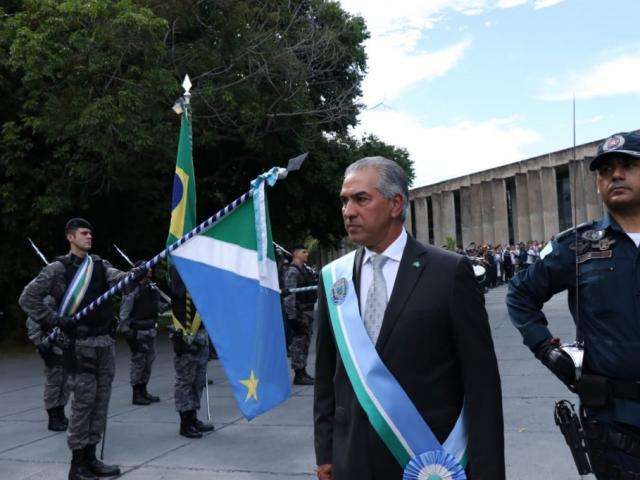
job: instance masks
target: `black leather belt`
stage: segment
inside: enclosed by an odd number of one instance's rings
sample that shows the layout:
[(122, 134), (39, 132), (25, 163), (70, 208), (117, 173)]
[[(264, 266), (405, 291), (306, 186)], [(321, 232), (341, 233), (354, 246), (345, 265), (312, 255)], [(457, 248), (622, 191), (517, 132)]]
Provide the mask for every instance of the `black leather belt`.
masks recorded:
[(625, 380), (611, 379), (600, 375), (584, 374), (581, 378), (577, 386), (577, 392), (580, 397), (582, 405), (589, 407), (604, 407), (613, 399), (622, 399), (640, 402), (640, 381), (634, 380)]

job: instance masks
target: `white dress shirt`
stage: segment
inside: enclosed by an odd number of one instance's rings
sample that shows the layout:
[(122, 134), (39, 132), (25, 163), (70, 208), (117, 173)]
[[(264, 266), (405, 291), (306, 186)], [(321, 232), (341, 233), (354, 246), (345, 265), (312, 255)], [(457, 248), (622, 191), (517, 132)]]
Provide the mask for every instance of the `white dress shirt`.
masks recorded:
[[(382, 272), (385, 280), (387, 293), (387, 302), (393, 290), (399, 267), (400, 262), (407, 242), (407, 233), (403, 228), (397, 239), (381, 254), (389, 258), (382, 267)], [(365, 247), (365, 251), (362, 263), (360, 279), (360, 309), (361, 313), (365, 313), (367, 294), (373, 280), (373, 267), (370, 259), (377, 253)]]
[(633, 240), (637, 247), (640, 247), (640, 233), (627, 233), (628, 236)]

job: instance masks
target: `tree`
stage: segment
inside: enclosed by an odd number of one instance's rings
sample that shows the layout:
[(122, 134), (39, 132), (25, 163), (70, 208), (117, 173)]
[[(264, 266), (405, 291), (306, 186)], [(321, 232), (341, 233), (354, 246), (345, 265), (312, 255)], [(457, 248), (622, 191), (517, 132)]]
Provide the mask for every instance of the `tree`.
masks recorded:
[(0, 308), (17, 318), (15, 301), (23, 285), (38, 270), (38, 260), (28, 252), (23, 239), (30, 234), (49, 256), (66, 250), (62, 229), (69, 216), (87, 216), (96, 227), (95, 251), (111, 258), (113, 240), (125, 247), (134, 258), (145, 258), (161, 249), (167, 231), (179, 120), (170, 109), (181, 92), (180, 85), (186, 72), (192, 77), (194, 154), (200, 218), (204, 218), (247, 189), (249, 180), (274, 165), (285, 165), (287, 159), (305, 151), (312, 153), (302, 171), (270, 192), (272, 223), (277, 239), (283, 243), (311, 235), (325, 245), (336, 244), (343, 235), (337, 193), (345, 166), (361, 156), (381, 153), (397, 159), (413, 174), (407, 154), (372, 137), (357, 141), (348, 132), (356, 124), (366, 60), (363, 42), (369, 37), (363, 20), (342, 10), (337, 2), (318, 0), (118, 0), (111, 2), (84, 2), (77, 0), (14, 0), (5, 4), (0, 19), (0, 94), (0, 208), (2, 229), (0, 267), (5, 274), (0, 278)]

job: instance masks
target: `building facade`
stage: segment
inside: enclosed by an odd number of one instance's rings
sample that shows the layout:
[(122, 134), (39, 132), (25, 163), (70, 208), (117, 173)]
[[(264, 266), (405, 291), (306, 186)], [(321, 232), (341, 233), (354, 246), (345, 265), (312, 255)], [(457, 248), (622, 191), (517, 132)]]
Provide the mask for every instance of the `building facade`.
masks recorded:
[(590, 172), (588, 166), (602, 140), (577, 146), (575, 150), (575, 161), (573, 148), (555, 152), (411, 190), (410, 195), (410, 214), (407, 220), (407, 228), (419, 241), (441, 246), (455, 240), (456, 245), (466, 248), (470, 243), (494, 245), (547, 240), (557, 233), (574, 225), (574, 206), (577, 224), (603, 216), (603, 205), (597, 192), (595, 172)]

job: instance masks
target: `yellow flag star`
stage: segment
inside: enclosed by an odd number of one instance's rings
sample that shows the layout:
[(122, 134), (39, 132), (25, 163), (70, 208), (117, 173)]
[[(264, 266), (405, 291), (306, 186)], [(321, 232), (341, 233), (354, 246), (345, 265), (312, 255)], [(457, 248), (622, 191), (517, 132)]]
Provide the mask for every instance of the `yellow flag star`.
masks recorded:
[(247, 395), (245, 401), (247, 401), (251, 398), (253, 398), (257, 401), (258, 399), (257, 390), (259, 379), (255, 377), (254, 371), (251, 370), (249, 379), (244, 380), (240, 380), (240, 383), (244, 385), (247, 389)]

